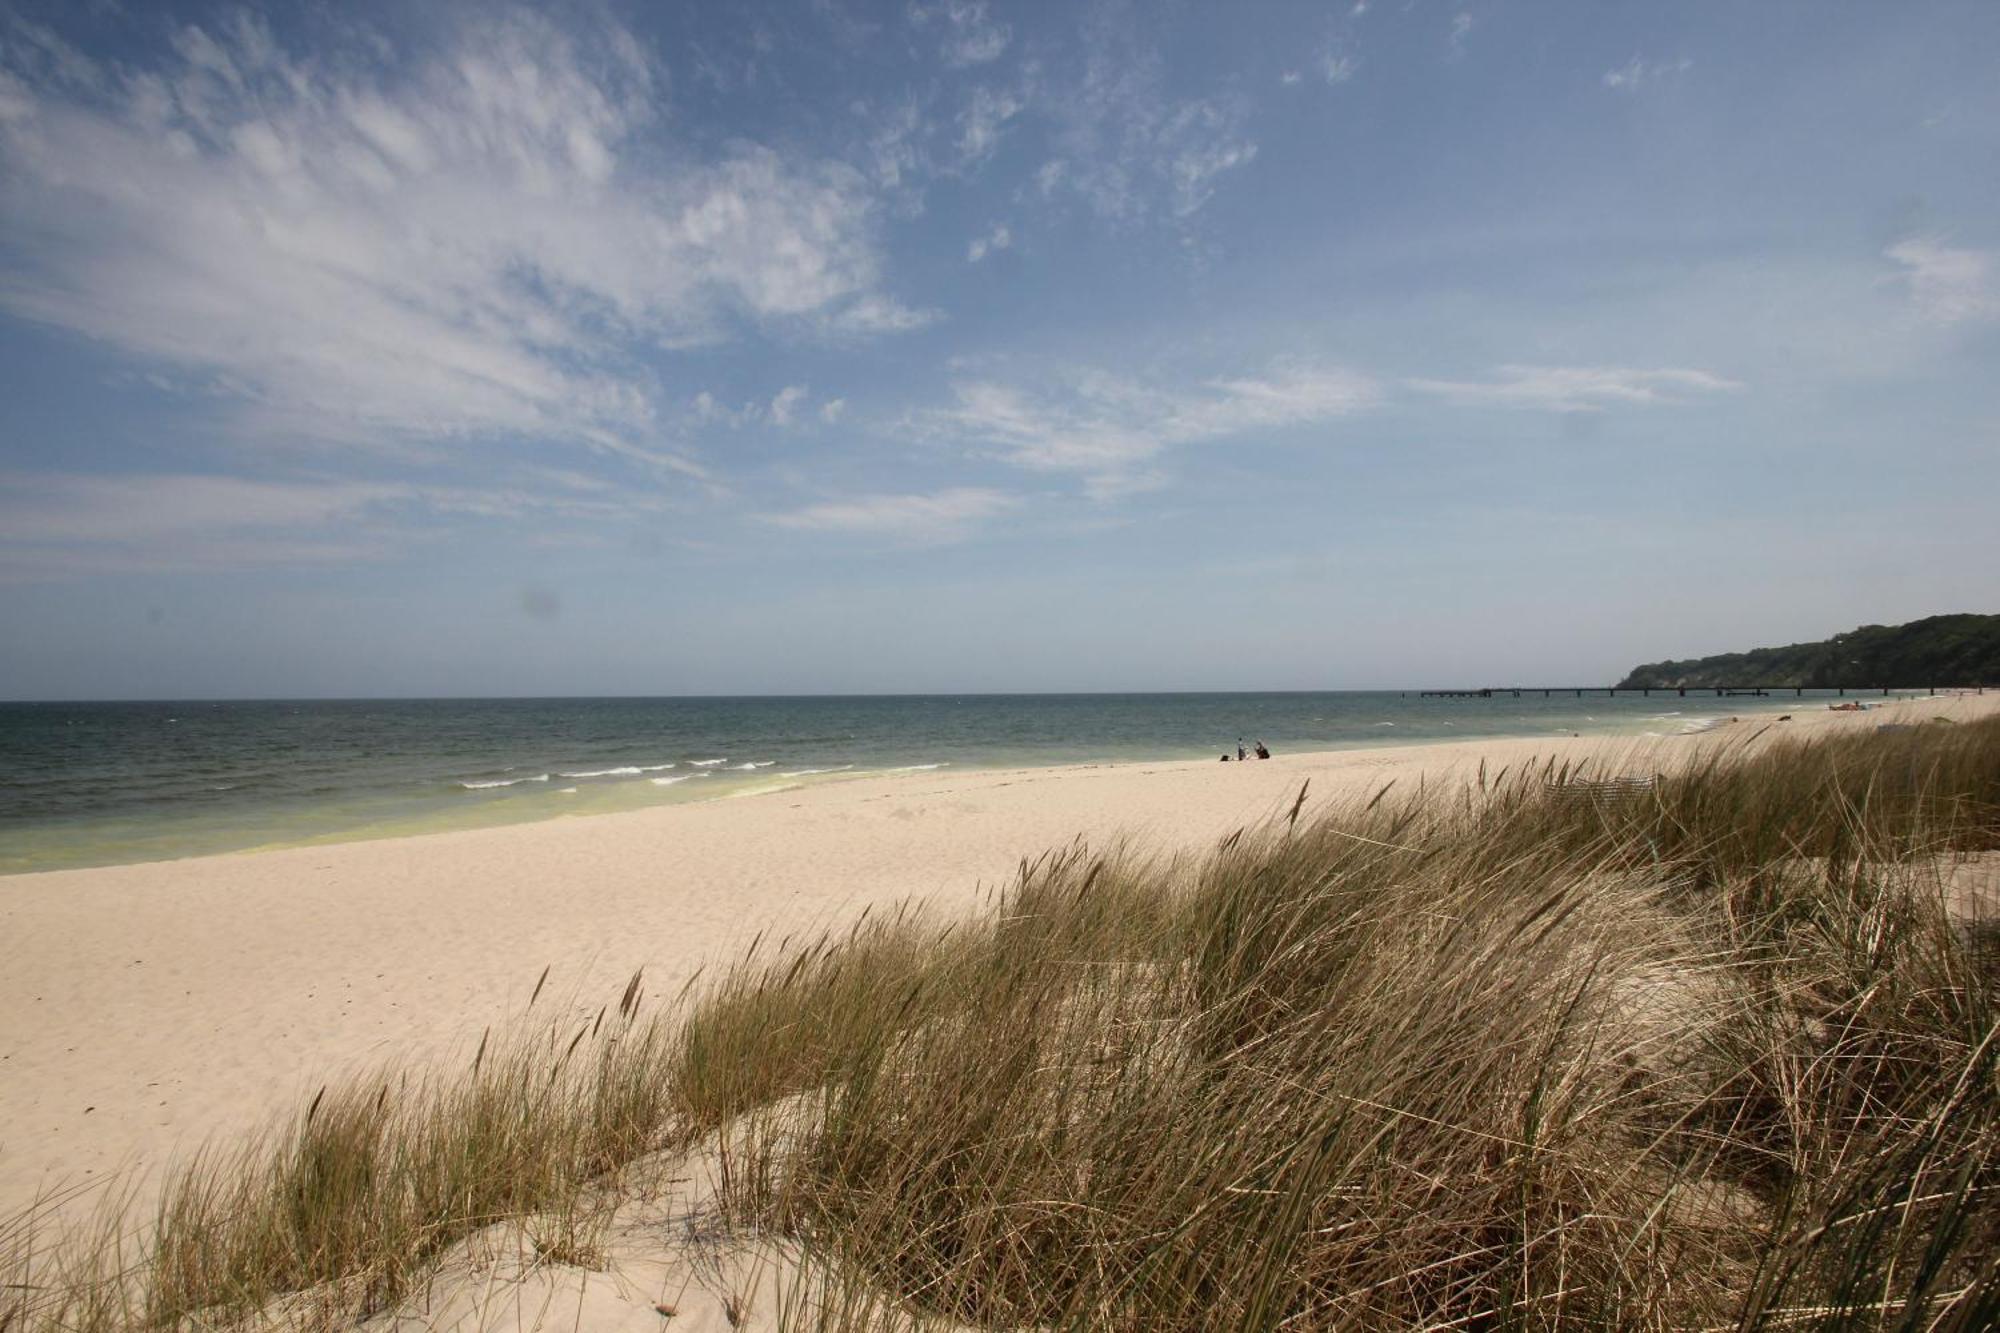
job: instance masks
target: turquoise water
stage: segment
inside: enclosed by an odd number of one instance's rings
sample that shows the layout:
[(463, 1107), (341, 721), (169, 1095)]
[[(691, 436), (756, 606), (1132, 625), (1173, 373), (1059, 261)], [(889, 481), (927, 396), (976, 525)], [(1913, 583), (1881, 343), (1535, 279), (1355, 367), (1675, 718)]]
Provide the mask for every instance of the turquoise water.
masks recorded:
[(300, 842), (375, 837), (760, 793), (885, 771), (1208, 757), (1261, 738), (1278, 753), (1512, 735), (1673, 733), (1701, 729), (1721, 717), (1825, 706), (1814, 698), (1538, 697), (1442, 700), (1392, 692), (759, 698), (65, 703), (0, 704), (0, 873), (141, 861)]

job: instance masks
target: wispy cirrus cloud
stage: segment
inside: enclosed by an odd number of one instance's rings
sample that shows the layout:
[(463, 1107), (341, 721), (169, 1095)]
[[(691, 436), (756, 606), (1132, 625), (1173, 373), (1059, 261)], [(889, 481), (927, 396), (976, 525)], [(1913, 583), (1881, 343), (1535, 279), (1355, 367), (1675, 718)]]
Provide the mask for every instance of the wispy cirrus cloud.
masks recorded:
[(523, 466), (509, 469), (495, 482), (477, 485), (350, 479), (326, 476), (262, 478), (208, 473), (118, 473), (0, 472), (0, 579), (14, 582), (124, 573), (197, 572), (354, 563), (393, 557), (456, 523), (523, 524), (541, 538), (567, 527), (589, 528), (659, 510), (660, 500), (565, 469)]
[(1483, 381), (1462, 381), (1420, 378), (1405, 380), (1406, 387), (1462, 405), (1507, 407), (1565, 413), (1598, 411), (1616, 405), (1660, 406), (1686, 402), (1700, 396), (1740, 390), (1741, 383), (1697, 369), (1675, 368), (1575, 367), (1510, 365), (1499, 367), (1494, 377)]
[(1013, 237), (1010, 227), (1004, 223), (996, 223), (991, 229), (975, 238), (967, 245), (967, 260), (971, 263), (979, 263), (990, 255), (1011, 248)]
[(6, 542), (9, 546), (121, 543), (141, 546), (194, 534), (242, 533), (248, 531), (294, 532), (354, 519), (373, 507), (409, 500), (415, 491), (404, 484), (344, 482), (275, 482), (216, 475), (94, 475), (10, 473), (0, 503)]
[(1220, 177), (1255, 160), (1259, 146), (1248, 133), (1249, 103), (1236, 94), (1177, 98), (1168, 91), (1164, 60), (1141, 40), (1142, 27), (1128, 10), (1108, 6), (1083, 26), (1083, 69), (1076, 80), (1054, 84), (1046, 99), (1053, 120), (1052, 153), (1036, 173), (1037, 188), (1044, 197), (1074, 196), (1109, 223), (1135, 223), (1161, 212), (1178, 221), (1190, 218), (1210, 200)]
[[(688, 404), (682, 419), (694, 428), (721, 427), (733, 430), (761, 426), (785, 430), (805, 424), (813, 412), (809, 385), (791, 384), (778, 389), (768, 400), (751, 400), (731, 406), (706, 390), (697, 393)], [(818, 412), (819, 420), (828, 421), (836, 420), (845, 406), (843, 398), (822, 404)]]
[(780, 390), (772, 399), (768, 411), (773, 424), (781, 428), (793, 425), (808, 394), (807, 388), (802, 385), (789, 385)]
[(914, 4), (910, 10), (911, 21), (920, 28), (937, 28), (940, 38), (939, 53), (947, 65), (957, 68), (988, 63), (1003, 54), (1013, 37), (1010, 25), (991, 17), (986, 0), (944, 0), (934, 5)]
[(1635, 92), (1646, 86), (1657, 84), (1684, 74), (1693, 68), (1693, 59), (1685, 57), (1675, 60), (1648, 61), (1635, 56), (1624, 65), (1604, 73), (1600, 81), (1605, 88), (1617, 91)]
[(675, 464), (658, 441), (654, 352), (727, 340), (748, 327), (853, 336), (899, 332), (929, 321), (884, 292), (870, 181), (849, 167), (741, 143), (712, 156), (657, 143), (660, 74), (628, 31), (607, 21), (566, 28), (522, 10), (483, 13), (438, 49), (350, 60), (337, 50), (296, 57), (247, 11), (215, 26), (178, 29), (171, 54), (147, 68), (106, 65), (18, 40), (7, 43), (0, 83), (0, 216), (12, 243), (0, 285), (4, 307), (201, 379), (261, 432), (381, 446), (482, 434), (555, 438)]
[(973, 90), (960, 113), (958, 121), (960, 132), (956, 147), (958, 165), (962, 169), (975, 167), (993, 154), (1007, 128), (1029, 105), (1026, 93), (1016, 88), (981, 86)]
[[(1076, 11), (1051, 11), (1066, 30), (1062, 48), (1013, 59), (1010, 28), (989, 17), (985, 4), (912, 5), (909, 15), (917, 29), (946, 37), (940, 52), (956, 77), (932, 78), (897, 100), (857, 99), (849, 107), (859, 131), (848, 150), (870, 180), (891, 195), (901, 217), (921, 214), (927, 190), (936, 180), (976, 181), (1014, 164), (995, 165), (1008, 154), (1034, 154), (1026, 186), (1012, 187), (1016, 203), (1035, 198), (1054, 205), (1081, 204), (1100, 222), (1130, 229), (1163, 221), (1182, 227), (1211, 200), (1222, 179), (1254, 161), (1259, 147), (1249, 131), (1252, 102), (1234, 87), (1195, 92), (1173, 85), (1145, 13), (1117, 0)], [(1331, 83), (1351, 75), (1354, 62), (1330, 47), (1318, 70)]]
[(1996, 265), (1993, 252), (1949, 245), (1939, 236), (1910, 237), (1886, 248), (1884, 255), (1899, 267), (1913, 305), (1927, 321), (1946, 325), (1964, 322), (2000, 318), (2000, 285), (1995, 282)]
[(1213, 378), (1195, 390), (1168, 390), (1132, 379), (1095, 372), (1073, 375), (1066, 384), (1037, 392), (979, 379), (956, 384), (954, 406), (917, 413), (909, 424), (921, 438), (954, 444), (1027, 470), (1082, 474), (1088, 495), (1107, 499), (1160, 484), (1161, 475), (1149, 465), (1170, 447), (1327, 422), (1372, 407), (1378, 396), (1372, 380), (1344, 368), (1292, 364), (1276, 366), (1261, 374)]
[(821, 502), (790, 511), (767, 514), (764, 520), (776, 526), (802, 531), (877, 536), (929, 545), (965, 539), (982, 523), (1016, 508), (1019, 498), (1001, 491), (980, 487), (956, 487), (930, 493), (902, 494), (871, 494)]

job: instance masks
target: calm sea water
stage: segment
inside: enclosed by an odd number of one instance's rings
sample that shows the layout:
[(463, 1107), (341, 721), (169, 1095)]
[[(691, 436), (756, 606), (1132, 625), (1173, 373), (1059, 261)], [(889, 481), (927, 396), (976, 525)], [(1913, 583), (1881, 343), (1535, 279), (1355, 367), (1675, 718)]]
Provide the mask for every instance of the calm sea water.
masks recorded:
[(0, 704), (0, 873), (159, 859), (280, 844), (383, 836), (758, 793), (891, 771), (1209, 757), (1261, 737), (1278, 753), (1507, 735), (1672, 733), (1703, 728), (1719, 717), (1824, 705), (1790, 698), (1592, 698), (1429, 700), (1393, 692), (760, 698), (76, 703)]

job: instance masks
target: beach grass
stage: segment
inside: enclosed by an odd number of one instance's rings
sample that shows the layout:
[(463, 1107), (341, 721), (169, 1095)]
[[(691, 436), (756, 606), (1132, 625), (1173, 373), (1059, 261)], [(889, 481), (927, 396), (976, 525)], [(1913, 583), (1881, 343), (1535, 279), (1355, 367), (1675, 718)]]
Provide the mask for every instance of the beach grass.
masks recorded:
[(534, 1246), (551, 1262), (589, 1263), (608, 1208), (602, 1184), (626, 1164), (662, 1146), (667, 1119), (668, 1030), (640, 1016), (641, 978), (634, 976), (620, 1004), (581, 1020), (532, 1027), (501, 1041), (482, 1039), (469, 1068), (371, 1078), (325, 1087), (299, 1113), (246, 1143), (204, 1152), (172, 1171), (154, 1206), (142, 1215), (113, 1196), (85, 1225), (52, 1232), (46, 1207), (0, 1227), (0, 1330), (220, 1327), (261, 1311), (290, 1324), (325, 1322), (393, 1305), (456, 1241), (499, 1222), (525, 1217)]
[(1, 1228), (0, 1329), (208, 1327), (313, 1308), (332, 1318), (392, 1308), (466, 1234), (520, 1217), (552, 1263), (591, 1264), (620, 1171), (650, 1154), (700, 1154), (717, 1166), (717, 1204), (734, 1231), (802, 1246), (814, 1260), (777, 1322), (796, 1328), (922, 1324), (1083, 1329), (1990, 1327), (2000, 1313), (2000, 1087), (1996, 1082), (2000, 919), (1963, 885), (2000, 855), (2000, 720), (1793, 741), (1755, 734), (1636, 785), (1597, 787), (1630, 767), (1533, 764), (1428, 791), (1392, 786), (1326, 810), (1305, 801), (1195, 857), (1071, 845), (1027, 862), (980, 915), (948, 921), (910, 907), (821, 938), (755, 945), (682, 1003), (641, 1013), (640, 978), (599, 1018), (494, 1042), (458, 1072), (358, 1081), (329, 1090), (262, 1141), (183, 1166), (149, 1218), (109, 1211), (66, 1242)]

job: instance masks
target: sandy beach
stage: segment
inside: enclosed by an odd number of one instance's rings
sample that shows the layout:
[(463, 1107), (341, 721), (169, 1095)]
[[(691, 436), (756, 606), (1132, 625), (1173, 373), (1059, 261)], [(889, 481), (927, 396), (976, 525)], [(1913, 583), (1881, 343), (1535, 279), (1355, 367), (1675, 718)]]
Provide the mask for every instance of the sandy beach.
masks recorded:
[[(1253, 763), (1177, 762), (896, 774), (731, 800), (408, 838), (11, 877), (0, 881), (0, 934), (10, 945), (0, 980), (0, 1213), (51, 1189), (157, 1167), (205, 1142), (247, 1131), (332, 1077), (389, 1061), (438, 1059), (521, 1011), (545, 966), (549, 996), (593, 1011), (642, 967), (650, 996), (670, 996), (702, 966), (742, 948), (759, 932), (805, 933), (843, 924), (870, 905), (917, 897), (948, 911), (968, 909), (1027, 857), (1081, 835), (1098, 845), (1122, 837), (1154, 852), (1199, 849), (1232, 829), (1284, 810), (1309, 781), (1308, 809), (1388, 783), (1449, 782), (1474, 770), (1547, 758), (1590, 759), (1640, 773), (1745, 740), (1758, 723), (1663, 741), (1537, 738), (1290, 755)], [(2000, 712), (2000, 695), (1887, 703), (1853, 714), (1806, 708), (1764, 737)]]

